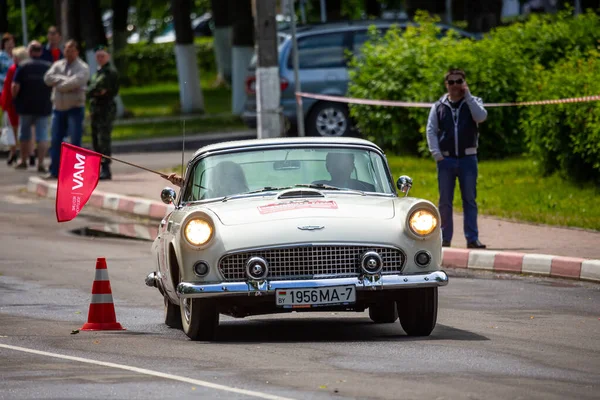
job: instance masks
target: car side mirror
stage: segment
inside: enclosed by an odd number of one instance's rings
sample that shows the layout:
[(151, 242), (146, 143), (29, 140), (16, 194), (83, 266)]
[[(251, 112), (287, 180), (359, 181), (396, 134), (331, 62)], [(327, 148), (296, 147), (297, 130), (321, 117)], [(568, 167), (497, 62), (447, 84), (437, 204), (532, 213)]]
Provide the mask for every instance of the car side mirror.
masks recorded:
[(161, 195), (161, 199), (164, 203), (168, 205), (174, 203), (176, 199), (176, 194), (175, 190), (169, 187), (166, 187), (162, 190)]
[(397, 183), (397, 187), (401, 192), (405, 193), (405, 197), (408, 196), (409, 190), (411, 189), (413, 180), (409, 176), (403, 175), (398, 179)]

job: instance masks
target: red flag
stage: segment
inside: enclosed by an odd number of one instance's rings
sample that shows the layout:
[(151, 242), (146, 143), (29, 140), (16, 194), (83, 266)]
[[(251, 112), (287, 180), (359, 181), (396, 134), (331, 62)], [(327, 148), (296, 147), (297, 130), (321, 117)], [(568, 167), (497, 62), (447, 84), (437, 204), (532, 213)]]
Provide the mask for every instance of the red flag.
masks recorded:
[(58, 222), (62, 222), (69, 221), (75, 218), (89, 199), (92, 193), (96, 187), (99, 179), (101, 159), (101, 154), (76, 146), (63, 142), (61, 148), (61, 152), (57, 187), (56, 202), (56, 216)]

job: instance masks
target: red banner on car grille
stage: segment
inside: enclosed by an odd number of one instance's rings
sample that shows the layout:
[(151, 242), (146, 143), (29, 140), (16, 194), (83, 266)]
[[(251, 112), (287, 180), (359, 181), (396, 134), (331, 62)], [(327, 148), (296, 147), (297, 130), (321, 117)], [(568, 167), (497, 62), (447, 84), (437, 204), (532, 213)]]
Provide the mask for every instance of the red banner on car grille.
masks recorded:
[(61, 148), (61, 152), (57, 187), (56, 202), (56, 216), (58, 222), (64, 222), (69, 221), (75, 218), (89, 199), (97, 185), (99, 178), (101, 158), (101, 154), (76, 146), (63, 142)]

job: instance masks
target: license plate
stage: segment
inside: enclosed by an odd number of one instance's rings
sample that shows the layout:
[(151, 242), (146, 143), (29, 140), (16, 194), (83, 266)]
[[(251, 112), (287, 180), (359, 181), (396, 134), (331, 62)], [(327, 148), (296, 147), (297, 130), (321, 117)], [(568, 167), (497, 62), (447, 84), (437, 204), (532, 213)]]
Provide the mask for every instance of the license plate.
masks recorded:
[(306, 308), (323, 306), (328, 305), (356, 303), (356, 288), (353, 284), (348, 286), (341, 286), (314, 288), (284, 289), (280, 289), (276, 290), (276, 305), (280, 307), (291, 308)]

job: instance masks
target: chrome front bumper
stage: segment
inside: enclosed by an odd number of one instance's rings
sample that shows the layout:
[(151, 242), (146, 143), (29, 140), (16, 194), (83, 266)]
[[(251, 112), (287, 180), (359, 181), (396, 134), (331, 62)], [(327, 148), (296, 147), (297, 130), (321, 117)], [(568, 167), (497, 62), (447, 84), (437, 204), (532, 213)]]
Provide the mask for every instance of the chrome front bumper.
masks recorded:
[(444, 286), (448, 284), (448, 275), (443, 271), (436, 271), (428, 274), (410, 275), (386, 275), (378, 277), (356, 277), (325, 279), (273, 281), (247, 282), (226, 282), (218, 284), (197, 284), (182, 282), (177, 287), (177, 292), (181, 298), (200, 298), (230, 296), (256, 296), (274, 294), (277, 289), (306, 288), (315, 288), (332, 286), (355, 285), (358, 291), (399, 289), (408, 288), (431, 287)]

